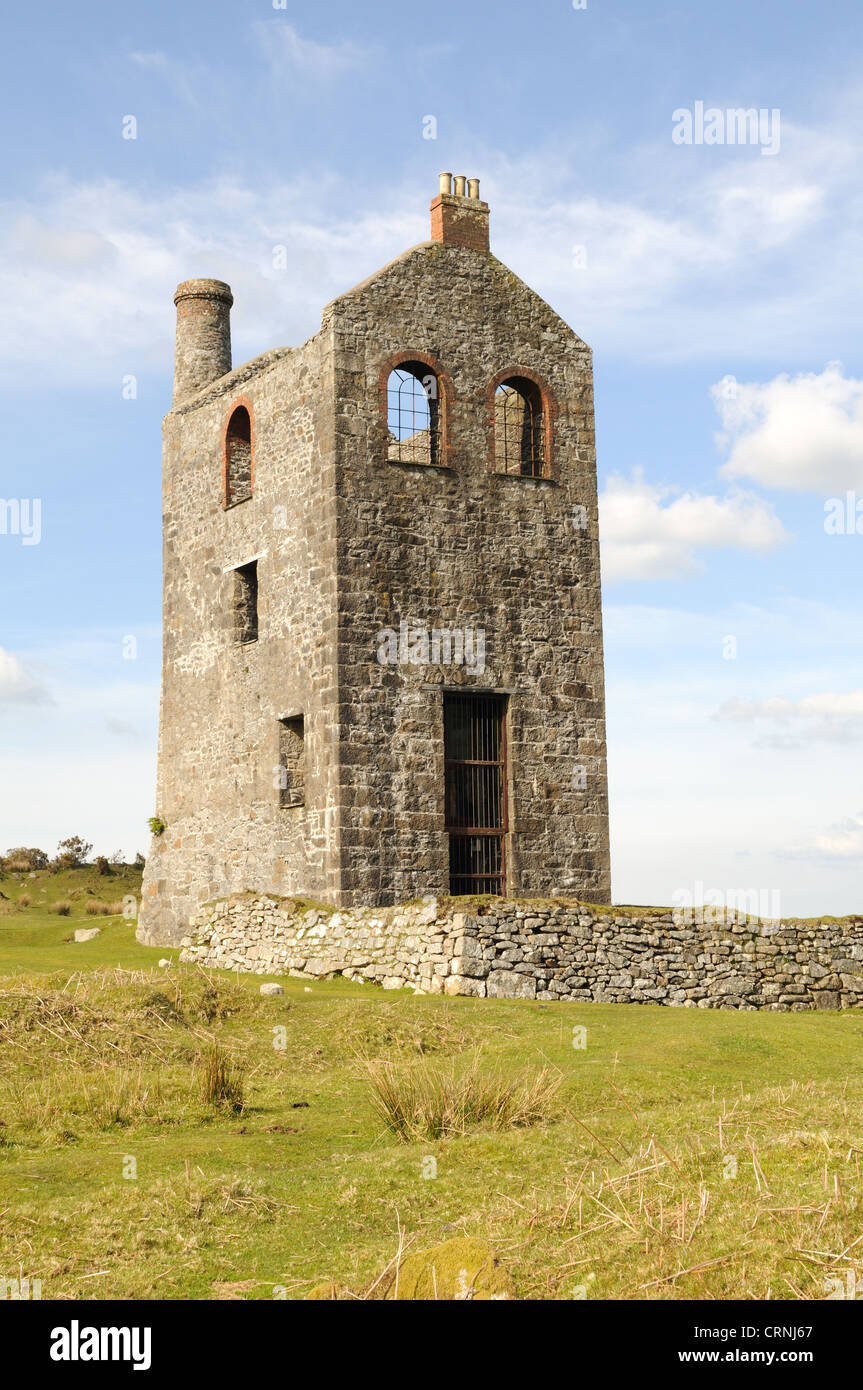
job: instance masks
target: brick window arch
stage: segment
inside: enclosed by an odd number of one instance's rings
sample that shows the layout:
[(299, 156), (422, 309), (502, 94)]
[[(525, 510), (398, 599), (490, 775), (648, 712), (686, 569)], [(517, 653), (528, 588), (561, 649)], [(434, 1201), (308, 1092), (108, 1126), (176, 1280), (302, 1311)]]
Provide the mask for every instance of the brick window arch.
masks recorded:
[(411, 350), (390, 356), (382, 366), (379, 382), (379, 392), (382, 426), (385, 439), (385, 458), (390, 462), (430, 466), (449, 466), (451, 451), (449, 426), (453, 389), (450, 381), (433, 357), (425, 353)]
[(498, 374), (489, 387), (487, 400), (490, 466), (494, 471), (514, 476), (550, 479), (553, 475), (553, 429), (558, 407), (548, 385), (529, 369), (514, 367)]
[(244, 397), (235, 402), (226, 423), (223, 442), (223, 507), (228, 508), (252, 497), (254, 483), (254, 441), (251, 403)]

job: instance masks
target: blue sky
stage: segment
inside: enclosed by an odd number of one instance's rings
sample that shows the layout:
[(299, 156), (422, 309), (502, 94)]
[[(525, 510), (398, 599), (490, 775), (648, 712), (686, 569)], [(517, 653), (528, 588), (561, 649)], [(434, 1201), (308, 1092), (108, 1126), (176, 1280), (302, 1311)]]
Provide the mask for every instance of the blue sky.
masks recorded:
[[(825, 533), (825, 500), (863, 495), (863, 365), (860, 269), (863, 21), (857, 2), (673, 5), (560, 0), (408, 6), (187, 2), (20, 9), (6, 19), (5, 125), (0, 274), (6, 324), (0, 347), (4, 443), (0, 496), (41, 501), (41, 538), (0, 533), (0, 725), (3, 731), (0, 849), (83, 833), (103, 852), (147, 850), (146, 818), (153, 813), (159, 660), (160, 421), (170, 401), (174, 287), (180, 279), (211, 274), (232, 283), (235, 362), (315, 333), (326, 301), (426, 235), (439, 169), (482, 177), (496, 254), (550, 301), (594, 349), (605, 605), (614, 893), (618, 901), (661, 902), (694, 885), (779, 891), (785, 913), (859, 911), (863, 897), (863, 615), (860, 603), (863, 535)], [(695, 107), (779, 111), (780, 146), (674, 143), (674, 112)], [(136, 139), (122, 138), (126, 116), (136, 120)]]

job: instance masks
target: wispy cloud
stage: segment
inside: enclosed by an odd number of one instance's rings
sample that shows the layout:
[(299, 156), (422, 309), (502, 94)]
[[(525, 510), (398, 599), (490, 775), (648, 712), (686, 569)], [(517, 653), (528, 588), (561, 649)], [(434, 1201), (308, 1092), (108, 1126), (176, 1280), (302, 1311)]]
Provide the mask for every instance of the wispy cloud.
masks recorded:
[(208, 79), (207, 70), (200, 64), (170, 56), (160, 51), (134, 51), (128, 55), (135, 66), (162, 79), (174, 95), (195, 111), (203, 112), (211, 105), (212, 83)]
[(259, 21), (253, 26), (260, 48), (276, 72), (289, 72), (294, 76), (304, 74), (317, 80), (329, 80), (341, 76), (347, 71), (365, 68), (373, 58), (373, 49), (345, 39), (328, 44), (304, 37), (287, 21), (276, 18), (266, 21)]
[[(687, 182), (668, 190), (661, 176), (626, 196), (584, 196), (579, 174), (557, 155), (518, 160), (492, 148), (471, 157), (492, 206), (494, 252), (544, 296), (599, 351), (652, 362), (726, 356), (731, 371), (740, 353), (774, 359), (778, 342), (789, 355), (826, 342), (825, 356), (836, 355), (850, 322), (859, 250), (845, 230), (854, 213), (848, 168), (855, 132), (842, 139), (795, 132), (783, 141), (782, 159), (717, 168), (708, 162)], [(411, 174), (370, 190), (333, 170), (310, 168), (303, 177), (252, 184), (229, 176), (179, 187), (136, 187), (116, 179), (76, 183), (58, 175), (45, 180), (36, 195), (0, 204), (0, 285), (7, 329), (0, 344), (0, 364), (9, 377), (56, 365), (56, 343), (66, 346), (65, 369), (69, 379), (105, 382), (108, 373), (167, 365), (172, 333), (171, 295), (178, 280), (206, 274), (229, 280), (234, 288), (236, 342), (251, 355), (282, 343), (302, 341), (317, 329), (322, 305), (428, 234), (428, 204), (434, 191)], [(267, 23), (267, 50), (287, 69), (334, 75), (372, 59), (348, 39), (329, 45), (302, 38), (290, 25)], [(775, 466), (756, 463), (751, 449), (728, 460), (737, 475), (775, 476)], [(138, 61), (174, 80), (191, 80), (165, 66), (159, 54), (138, 54)], [(777, 418), (779, 387), (769, 397), (756, 385), (750, 398)], [(656, 150), (646, 150), (644, 167), (666, 168)], [(274, 266), (276, 246), (287, 248), (286, 269)], [(847, 460), (847, 447), (838, 439), (833, 455)]]
[(170, 368), (174, 321), (173, 290), (181, 279), (210, 274), (229, 281), (235, 291), (234, 332), (237, 362), (279, 345), (301, 342), (318, 329), (323, 305), (427, 233), (419, 199), (391, 197), (392, 206), (375, 205), (351, 219), (344, 216), (345, 193), (335, 177), (326, 173), (272, 186), (259, 193), (231, 179), (149, 194), (112, 179), (76, 185), (63, 178), (48, 179), (37, 202), (0, 206), (0, 293), (4, 297), (7, 332), (0, 343), (0, 360), (9, 380), (57, 368), (57, 343), (64, 344), (63, 373), (68, 382), (100, 384), (129, 372)]
[(105, 722), (105, 726), (109, 733), (118, 737), (130, 739), (134, 739), (138, 737), (138, 731), (134, 725), (127, 721), (114, 716), (107, 716)]
[(80, 630), (62, 634), (59, 641), (40, 644), (16, 657), (0, 650), (0, 709), (4, 730), (3, 793), (0, 797), (0, 843), (33, 843), (49, 848), (65, 835), (81, 832), (96, 843), (97, 852), (109, 854), (119, 841), (133, 852), (147, 845), (146, 818), (153, 813), (156, 725), (158, 709), (158, 630), (140, 627), (141, 659), (124, 661), (122, 634), (97, 630)]
[(863, 812), (857, 815), (852, 815), (833, 825), (823, 832), (815, 834), (810, 840), (796, 847), (776, 853), (778, 858), (810, 860), (825, 863), (844, 862), (849, 863), (863, 858)]
[(798, 748), (807, 743), (822, 741), (845, 743), (863, 738), (863, 688), (845, 692), (821, 692), (794, 700), (784, 697), (771, 697), (759, 700), (730, 699), (723, 704), (713, 717), (719, 722), (772, 726), (774, 732), (759, 740), (759, 745), (780, 748)]

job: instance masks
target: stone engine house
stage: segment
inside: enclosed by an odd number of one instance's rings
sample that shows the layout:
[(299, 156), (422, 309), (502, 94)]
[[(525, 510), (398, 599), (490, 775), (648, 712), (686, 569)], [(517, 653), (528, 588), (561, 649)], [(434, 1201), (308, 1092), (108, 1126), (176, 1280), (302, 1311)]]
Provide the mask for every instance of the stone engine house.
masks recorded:
[(592, 364), (590, 350), (547, 304), (489, 252), (489, 210), (475, 181), (445, 174), (431, 209), (431, 236), (325, 307), (320, 331), (300, 348), (278, 348), (232, 369), (229, 286), (211, 279), (179, 285), (173, 406), (164, 423), (164, 637), (157, 812), (165, 824), (147, 859), (139, 934), (146, 942), (176, 943), (201, 904), (247, 891), (312, 898), (345, 909), (450, 895), (569, 896), (607, 903), (610, 879)]

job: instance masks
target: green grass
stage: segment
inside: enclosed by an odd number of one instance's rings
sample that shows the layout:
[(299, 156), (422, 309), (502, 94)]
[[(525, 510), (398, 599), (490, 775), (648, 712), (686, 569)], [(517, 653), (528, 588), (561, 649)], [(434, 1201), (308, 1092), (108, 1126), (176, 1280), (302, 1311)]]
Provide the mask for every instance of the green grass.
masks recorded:
[[(462, 1233), (491, 1241), (523, 1299), (570, 1299), (580, 1287), (592, 1298), (821, 1298), (826, 1276), (850, 1270), (863, 1282), (863, 1012), (788, 1014), (416, 997), (346, 983), (284, 980), (285, 997), (260, 999), (260, 979), (155, 962), (176, 952), (136, 944), (131, 923), (97, 918), (103, 935), (84, 945), (64, 941), (77, 926), (95, 923), (83, 913), (89, 885), (100, 898), (123, 897), (118, 885), (76, 870), (47, 897), (73, 900), (73, 916), (58, 920), (42, 904), (0, 917), (0, 1178), (0, 1275), (42, 1278), (44, 1298), (272, 1298), (281, 1287), (294, 1299), (330, 1278), (360, 1294), (393, 1260), (401, 1235), (415, 1251)], [(552, 1075), (559, 1082), (554, 1099), (523, 1123), (500, 1122), (500, 1106), (464, 1108), (442, 1138), (405, 1138), (393, 1132), (376, 1108), (368, 1060), (400, 1097), (420, 1094), (431, 1076), (437, 1089)], [(223, 1079), (242, 1078), (241, 1104), (218, 1102)], [(587, 1049), (572, 1047), (575, 1025), (587, 1027)], [(204, 1085), (216, 1057), (219, 1086)]]

